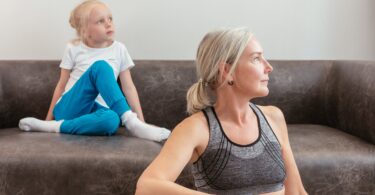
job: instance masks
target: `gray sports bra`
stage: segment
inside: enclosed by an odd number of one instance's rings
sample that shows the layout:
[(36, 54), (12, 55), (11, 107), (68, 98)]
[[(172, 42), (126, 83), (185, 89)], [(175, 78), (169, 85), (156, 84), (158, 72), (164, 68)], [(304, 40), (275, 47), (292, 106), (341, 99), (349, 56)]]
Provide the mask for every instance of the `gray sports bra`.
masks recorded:
[(200, 191), (218, 194), (245, 194), (247, 195), (273, 192), (281, 190), (284, 187), (283, 182), (286, 176), (284, 164), (281, 154), (281, 147), (274, 133), (263, 114), (258, 107), (250, 102), (250, 107), (256, 114), (258, 121), (259, 137), (253, 143), (246, 145), (240, 145), (233, 142), (226, 136), (224, 132), (213, 107), (206, 108), (203, 112), (208, 122), (210, 134), (207, 147), (197, 161), (192, 164), (192, 171), (196, 188)]

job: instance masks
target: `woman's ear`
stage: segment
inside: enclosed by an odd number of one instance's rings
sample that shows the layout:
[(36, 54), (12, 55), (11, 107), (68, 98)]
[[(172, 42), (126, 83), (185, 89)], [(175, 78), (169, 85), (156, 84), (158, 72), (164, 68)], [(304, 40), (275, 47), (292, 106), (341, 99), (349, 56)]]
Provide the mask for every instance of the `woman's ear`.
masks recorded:
[(225, 63), (226, 62), (221, 62), (219, 65), (219, 71), (218, 75), (219, 77), (219, 81), (220, 83), (225, 81), (226, 80), (233, 80), (233, 77), (231, 73), (230, 72), (231, 66), (232, 68), (231, 64)]

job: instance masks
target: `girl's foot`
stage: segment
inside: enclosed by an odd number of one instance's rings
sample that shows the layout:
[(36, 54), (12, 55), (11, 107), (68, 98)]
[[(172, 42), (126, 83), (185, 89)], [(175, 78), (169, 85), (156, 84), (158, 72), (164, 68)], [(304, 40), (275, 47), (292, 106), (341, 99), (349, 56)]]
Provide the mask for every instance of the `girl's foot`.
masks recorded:
[(28, 118), (24, 118), (19, 121), (19, 128), (24, 131), (35, 131), (57, 133), (60, 131), (60, 127), (62, 123), (62, 121), (54, 121), (56, 120), (48, 121), (41, 120), (31, 117), (26, 117)]
[(122, 124), (128, 129), (131, 134), (137, 137), (154, 141), (160, 142), (168, 138), (171, 132), (167, 129), (151, 125), (144, 122), (139, 119), (138, 118), (136, 114), (131, 111), (126, 111), (121, 117)]

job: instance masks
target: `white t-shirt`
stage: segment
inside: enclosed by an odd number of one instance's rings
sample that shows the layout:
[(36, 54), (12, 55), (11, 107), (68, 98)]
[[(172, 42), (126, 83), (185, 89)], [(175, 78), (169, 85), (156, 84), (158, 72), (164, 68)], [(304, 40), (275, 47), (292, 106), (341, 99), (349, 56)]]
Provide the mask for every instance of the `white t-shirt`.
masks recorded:
[[(119, 75), (119, 73), (133, 67), (134, 63), (131, 58), (124, 44), (114, 41), (109, 47), (103, 48), (91, 48), (87, 46), (81, 42), (76, 45), (69, 43), (66, 48), (65, 53), (60, 64), (60, 68), (67, 69), (71, 70), (70, 77), (66, 85), (64, 93), (68, 92), (77, 81), (93, 63), (99, 60), (104, 60), (112, 67), (116, 80)], [(100, 93), (96, 99), (97, 102), (106, 107), (108, 106), (100, 95)]]

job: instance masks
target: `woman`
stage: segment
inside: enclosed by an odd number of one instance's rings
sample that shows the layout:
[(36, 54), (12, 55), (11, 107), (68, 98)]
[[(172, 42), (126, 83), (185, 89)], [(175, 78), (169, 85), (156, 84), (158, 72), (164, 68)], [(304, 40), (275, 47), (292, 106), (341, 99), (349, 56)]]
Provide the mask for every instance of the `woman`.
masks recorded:
[[(267, 96), (269, 92), (268, 85), (269, 75), (273, 69), (263, 56), (263, 49), (247, 28), (238, 28), (220, 30), (209, 33), (203, 38), (198, 49), (196, 63), (199, 80), (189, 90), (187, 96), (187, 109), (191, 116), (182, 121), (175, 129), (157, 157), (144, 172), (137, 183), (137, 194), (203, 194), (207, 193), (224, 194), (306, 194), (293, 156), (288, 137), (286, 124), (283, 114), (276, 106), (257, 106), (248, 101), (254, 98)], [(197, 191), (192, 190), (176, 184), (174, 182), (187, 163), (192, 163), (192, 170)]]

